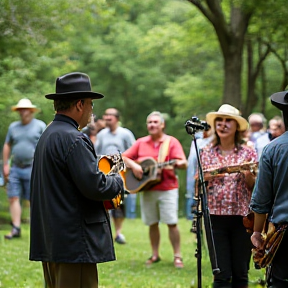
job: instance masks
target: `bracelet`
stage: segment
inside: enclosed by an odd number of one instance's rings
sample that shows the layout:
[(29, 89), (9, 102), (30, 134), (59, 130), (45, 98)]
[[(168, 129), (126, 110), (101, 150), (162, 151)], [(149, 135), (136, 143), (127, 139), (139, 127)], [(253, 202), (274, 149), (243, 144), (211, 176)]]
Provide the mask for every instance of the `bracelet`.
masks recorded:
[(256, 231), (254, 231), (253, 234), (260, 234), (261, 235), (263, 233)]

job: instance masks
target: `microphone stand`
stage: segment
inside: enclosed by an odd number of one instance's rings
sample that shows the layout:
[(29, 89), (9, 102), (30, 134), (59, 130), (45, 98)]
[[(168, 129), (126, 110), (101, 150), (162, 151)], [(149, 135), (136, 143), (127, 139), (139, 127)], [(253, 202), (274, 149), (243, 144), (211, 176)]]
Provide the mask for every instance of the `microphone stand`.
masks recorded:
[(194, 231), (196, 227), (197, 248), (195, 254), (196, 259), (197, 257), (197, 287), (200, 288), (202, 287), (202, 271), (201, 267), (202, 259), (202, 254), (201, 231), (201, 221), (203, 217), (206, 238), (209, 254), (213, 275), (220, 273), (220, 269), (218, 267), (215, 248), (211, 222), (207, 199), (206, 185), (205, 184), (202, 166), (201, 164), (199, 152), (195, 135), (199, 130), (206, 130), (205, 126), (199, 126), (199, 122), (194, 125), (190, 120), (188, 124), (189, 125), (185, 124), (187, 133), (192, 136), (197, 157), (199, 175), (198, 186), (198, 195), (194, 195), (194, 199), (196, 200), (196, 209), (192, 206), (191, 211), (196, 217), (196, 222), (192, 223), (192, 227), (191, 231)]

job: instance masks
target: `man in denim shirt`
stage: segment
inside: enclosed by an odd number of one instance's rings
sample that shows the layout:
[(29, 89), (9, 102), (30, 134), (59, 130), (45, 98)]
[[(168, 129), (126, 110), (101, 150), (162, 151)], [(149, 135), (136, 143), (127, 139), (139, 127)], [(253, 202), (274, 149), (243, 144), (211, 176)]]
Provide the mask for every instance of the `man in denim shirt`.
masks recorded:
[[(288, 165), (287, 159), (288, 155), (288, 132), (286, 132), (271, 142), (264, 148), (259, 165), (259, 172), (252, 196), (250, 207), (253, 211), (255, 216), (254, 228), (254, 232), (251, 237), (251, 241), (256, 248), (260, 248), (263, 243), (261, 234), (267, 213), (269, 221), (273, 223), (276, 227), (280, 224), (288, 223), (288, 199), (287, 195), (288, 187), (287, 177)], [(288, 287), (288, 263), (286, 257), (288, 254), (288, 235), (286, 231), (273, 260), (271, 274), (272, 287)], [(271, 101), (273, 105), (282, 110), (286, 131), (288, 126), (288, 91), (285, 91), (276, 93), (271, 96)]]

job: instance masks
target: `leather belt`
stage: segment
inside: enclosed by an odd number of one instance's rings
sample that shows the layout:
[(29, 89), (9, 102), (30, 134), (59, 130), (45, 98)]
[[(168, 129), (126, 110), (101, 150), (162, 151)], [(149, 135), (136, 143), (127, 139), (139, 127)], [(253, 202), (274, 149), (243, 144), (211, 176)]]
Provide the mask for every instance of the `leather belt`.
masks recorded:
[(14, 163), (14, 167), (15, 166), (22, 169), (27, 168), (32, 166), (32, 164), (26, 164), (16, 163), (18, 164)]

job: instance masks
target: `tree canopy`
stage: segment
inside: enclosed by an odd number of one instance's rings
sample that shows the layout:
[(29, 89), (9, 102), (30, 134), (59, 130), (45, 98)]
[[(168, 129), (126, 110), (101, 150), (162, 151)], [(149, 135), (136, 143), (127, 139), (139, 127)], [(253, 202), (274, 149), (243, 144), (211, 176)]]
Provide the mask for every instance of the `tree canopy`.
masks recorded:
[(10, 122), (18, 119), (17, 113), (11, 113), (11, 106), (16, 104), (21, 98), (27, 97), (43, 111), (36, 116), (48, 123), (53, 119), (53, 104), (43, 96), (54, 91), (55, 78), (71, 71), (80, 71), (88, 74), (91, 79), (93, 90), (104, 94), (105, 98), (95, 103), (94, 113), (100, 117), (106, 108), (114, 107), (120, 110), (122, 124), (133, 131), (136, 137), (146, 135), (145, 117), (153, 110), (158, 110), (166, 114), (167, 132), (177, 137), (182, 143), (187, 153), (191, 140), (184, 130), (184, 122), (192, 116), (198, 115), (203, 120), (207, 112), (217, 109), (224, 102), (237, 106), (246, 116), (253, 111), (262, 111), (268, 119), (279, 112), (268, 104), (270, 94), (286, 88), (288, 71), (287, 62), (286, 23), (288, 8), (283, 0), (268, 2), (263, 0), (254, 3), (248, 0), (227, 1), (211, 0), (161, 0), (157, 1), (119, 0), (53, 0), (49, 1), (39, 0), (2, 0), (0, 11), (0, 103), (1, 131), (0, 136), (2, 144)]

